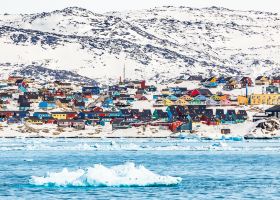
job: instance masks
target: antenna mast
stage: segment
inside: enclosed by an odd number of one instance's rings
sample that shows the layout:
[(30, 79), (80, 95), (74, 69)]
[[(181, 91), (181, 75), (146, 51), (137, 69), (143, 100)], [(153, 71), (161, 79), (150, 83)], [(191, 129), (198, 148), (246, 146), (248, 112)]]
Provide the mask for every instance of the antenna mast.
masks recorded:
[(125, 82), (125, 77), (126, 79), (125, 74), (126, 72), (125, 65), (124, 63), (123, 74), (123, 82)]

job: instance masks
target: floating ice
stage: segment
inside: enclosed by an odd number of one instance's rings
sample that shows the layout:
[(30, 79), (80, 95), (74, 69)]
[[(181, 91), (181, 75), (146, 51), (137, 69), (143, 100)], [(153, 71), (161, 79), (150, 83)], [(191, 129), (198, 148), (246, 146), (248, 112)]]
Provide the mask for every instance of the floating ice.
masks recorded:
[(104, 166), (100, 164), (96, 164), (92, 167), (85, 169), (86, 170), (81, 169), (74, 171), (69, 171), (65, 168), (60, 172), (52, 172), (43, 177), (33, 176), (31, 178), (30, 183), (34, 185), (41, 186), (54, 186), (65, 187), (69, 186), (88, 187), (98, 187), (102, 186), (113, 187), (126, 187), (149, 186), (170, 186), (179, 184), (182, 180), (180, 177), (162, 176), (154, 173), (141, 165), (137, 166), (133, 163), (127, 163), (123, 165), (114, 166), (110, 168)]

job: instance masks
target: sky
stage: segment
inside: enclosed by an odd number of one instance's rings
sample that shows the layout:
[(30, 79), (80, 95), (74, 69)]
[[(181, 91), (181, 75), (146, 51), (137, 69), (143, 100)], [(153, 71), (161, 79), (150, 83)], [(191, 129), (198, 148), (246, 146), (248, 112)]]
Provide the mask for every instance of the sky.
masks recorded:
[(232, 9), (245, 10), (254, 10), (276, 12), (280, 13), (280, 0), (0, 0), (0, 14), (7, 13), (13, 14), (24, 13), (36, 13), (46, 11), (51, 11), (67, 7), (74, 6), (82, 7), (98, 13), (102, 13), (110, 11), (116, 11), (135, 10), (148, 8), (152, 8), (160, 6), (182, 6), (195, 7), (197, 8), (215, 6), (224, 7)]

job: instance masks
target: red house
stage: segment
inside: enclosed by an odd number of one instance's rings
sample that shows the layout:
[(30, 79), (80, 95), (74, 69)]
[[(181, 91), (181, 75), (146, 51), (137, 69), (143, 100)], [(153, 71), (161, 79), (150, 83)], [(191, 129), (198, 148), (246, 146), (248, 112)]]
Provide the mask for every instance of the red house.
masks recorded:
[(56, 92), (55, 90), (54, 96), (64, 97), (65, 95), (65, 93), (61, 90), (57, 90)]
[(73, 119), (78, 117), (78, 114), (75, 112), (66, 112), (66, 118), (69, 119)]
[(53, 118), (48, 118), (50, 119), (46, 119), (45, 122), (44, 120), (45, 124), (56, 124), (57, 122), (57, 120)]
[(280, 85), (280, 76), (276, 76), (278, 77), (273, 77), (272, 80), (272, 84), (275, 85)]
[(242, 88), (246, 87), (246, 85), (250, 87), (253, 85), (253, 82), (251, 78), (249, 77), (243, 77), (240, 81), (241, 87), (244, 87)]
[(212, 117), (207, 119), (207, 120), (206, 124), (210, 126), (211, 125), (215, 126), (218, 125), (218, 121), (216, 120), (214, 116)]
[(14, 116), (14, 112), (12, 111), (0, 111), (0, 117), (4, 118), (8, 118)]
[(142, 80), (141, 83), (141, 89), (145, 89), (146, 88), (146, 84), (145, 80)]
[(175, 121), (177, 122), (172, 122), (170, 126), (169, 125), (169, 129), (173, 132), (176, 132), (178, 127), (184, 123), (180, 121)]
[(200, 94), (199, 90), (196, 89), (188, 91), (188, 95), (192, 97), (195, 97), (199, 95)]
[(92, 111), (95, 112), (103, 112), (103, 108), (97, 106), (93, 108)]

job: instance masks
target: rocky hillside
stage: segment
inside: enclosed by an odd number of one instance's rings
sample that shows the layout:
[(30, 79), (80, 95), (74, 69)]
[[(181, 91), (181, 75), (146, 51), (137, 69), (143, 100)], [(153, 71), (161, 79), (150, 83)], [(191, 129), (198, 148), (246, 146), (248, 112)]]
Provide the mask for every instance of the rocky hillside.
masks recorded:
[[(86, 77), (97, 80), (118, 79), (123, 73), (124, 65), (126, 70), (126, 78), (147, 78), (157, 80), (168, 80), (193, 74), (247, 74), (254, 76), (261, 74), (280, 73), (280, 14), (254, 11), (238, 11), (215, 7), (198, 9), (183, 7), (162, 7), (153, 9), (125, 12), (116, 12), (101, 14), (97, 14), (85, 9), (72, 7), (48, 13), (12, 15), (6, 14), (0, 16), (0, 59), (1, 75), (4, 76), (13, 72), (36, 75), (40, 78), (47, 77), (47, 72), (54, 73), (57, 69), (61, 77), (61, 71), (69, 71), (68, 75)], [(40, 71), (44, 71), (44, 75), (40, 76)], [(30, 73), (31, 68), (34, 72)]]

